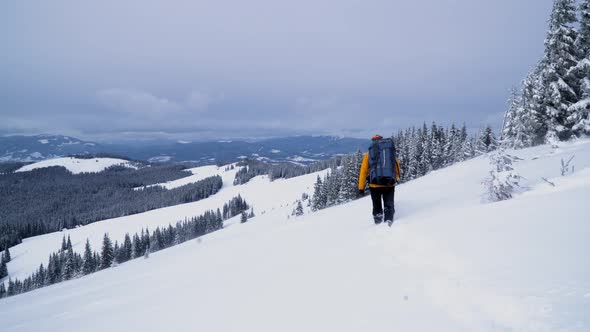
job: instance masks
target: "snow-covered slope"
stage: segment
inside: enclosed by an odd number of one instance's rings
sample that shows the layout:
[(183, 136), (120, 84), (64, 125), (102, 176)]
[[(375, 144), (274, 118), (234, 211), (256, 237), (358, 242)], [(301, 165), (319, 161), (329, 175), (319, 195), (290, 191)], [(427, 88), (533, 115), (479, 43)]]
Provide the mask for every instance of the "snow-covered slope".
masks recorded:
[[(400, 186), (396, 194), (396, 222), (392, 227), (371, 225), (369, 198), (295, 218), (285, 216), (292, 207), (284, 207), (294, 197), (284, 198), (311, 187), (315, 175), (269, 183), (265, 178), (256, 178), (251, 184), (235, 187), (229, 186), (209, 199), (213, 201), (235, 189), (253, 202), (258, 211), (267, 210), (245, 224), (235, 224), (204, 237), (95, 274), (0, 301), (0, 319), (3, 331), (98, 331), (161, 330), (192, 331), (584, 331), (590, 330), (590, 264), (586, 263), (590, 245), (590, 226), (587, 206), (590, 195), (590, 141), (579, 141), (555, 150), (542, 147), (515, 152), (522, 160), (515, 166), (527, 180), (528, 191), (508, 201), (490, 204), (481, 204), (481, 181), (489, 168), (484, 157), (453, 166)], [(559, 160), (574, 155), (576, 173), (561, 178)], [(200, 210), (198, 202), (152, 212), (163, 215)], [(80, 251), (80, 240), (100, 229), (83, 234), (84, 227), (70, 231)], [(118, 224), (113, 220), (87, 226), (115, 232)], [(15, 264), (30, 252), (12, 250)], [(158, 222), (154, 215), (144, 214), (143, 223)], [(541, 175), (556, 183), (553, 187), (541, 180)], [(57, 244), (62, 235), (58, 233), (52, 241)], [(44, 237), (24, 241), (30, 245)]]
[(188, 184), (197, 182), (213, 175), (219, 174), (219, 167), (213, 165), (209, 166), (205, 166), (187, 169), (185, 170), (191, 174), (193, 174), (176, 180), (169, 181), (164, 183), (155, 184), (143, 187), (135, 188), (140, 189), (147, 187), (159, 186), (168, 189), (172, 189), (180, 187)]
[(137, 214), (96, 222), (85, 226), (25, 239), (22, 243), (10, 249), (12, 256), (17, 257), (8, 264), (9, 276), (22, 279), (29, 275), (38, 268), (41, 263), (47, 264), (49, 253), (58, 250), (63, 236), (70, 236), (75, 251), (83, 253), (85, 242), (88, 237), (92, 246), (96, 251), (100, 248), (104, 233), (108, 232), (113, 241), (117, 240), (122, 243), (125, 233), (135, 234), (148, 227), (152, 231), (157, 227), (167, 226), (183, 219), (201, 215), (208, 210), (220, 208), (231, 199), (239, 194), (250, 204), (254, 207), (256, 214), (270, 214), (283, 218), (293, 209), (293, 202), (300, 197), (302, 193), (310, 191), (316, 175), (308, 175), (287, 180), (277, 180), (270, 182), (266, 176), (256, 177), (245, 185), (233, 186), (233, 181), (239, 166), (225, 172), (225, 167), (208, 166), (191, 169), (193, 176), (207, 177), (217, 175), (221, 175), (224, 185), (220, 191), (207, 199), (186, 204), (178, 205)]
[(36, 169), (57, 166), (65, 167), (69, 171), (74, 174), (85, 173), (97, 173), (105, 170), (106, 168), (117, 165), (128, 167), (135, 168), (129, 161), (115, 158), (100, 158), (84, 159), (72, 157), (67, 157), (63, 158), (58, 158), (45, 160), (24, 166), (15, 171), (20, 172), (30, 171)]

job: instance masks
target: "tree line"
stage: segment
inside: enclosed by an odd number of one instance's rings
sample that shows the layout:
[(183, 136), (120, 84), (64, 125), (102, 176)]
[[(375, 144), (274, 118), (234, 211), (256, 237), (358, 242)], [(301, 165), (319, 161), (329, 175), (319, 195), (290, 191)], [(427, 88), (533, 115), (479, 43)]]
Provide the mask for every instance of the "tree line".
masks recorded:
[[(149, 254), (196, 238), (223, 228), (223, 221), (241, 214), (241, 222), (245, 222), (249, 218), (254, 217), (253, 208), (249, 214), (244, 213), (252, 207), (239, 196), (234, 198), (224, 205), (224, 212), (223, 216), (220, 209), (207, 211), (202, 215), (176, 222), (174, 226), (170, 224), (166, 227), (158, 227), (152, 232), (148, 229), (142, 229), (140, 233), (136, 233), (132, 236), (126, 234), (122, 243), (112, 241), (108, 233), (104, 234), (100, 252), (92, 250), (89, 240), (87, 238), (83, 255), (74, 252), (70, 238), (64, 236), (59, 250), (50, 254), (47, 266), (43, 264), (31, 275), (23, 280), (9, 278), (8, 287), (0, 282), (0, 298), (19, 294), (43, 287), (89, 274), (141, 257), (148, 258)], [(2, 256), (4, 262), (5, 252)]]
[(327, 160), (319, 161), (311, 165), (304, 166), (288, 162), (283, 162), (275, 164), (271, 164), (254, 159), (244, 159), (236, 165), (243, 167), (235, 174), (234, 185), (239, 185), (247, 183), (248, 181), (257, 176), (264, 175), (268, 175), (271, 181), (278, 179), (286, 179), (308, 174), (331, 168), (340, 166), (342, 161), (342, 156), (336, 156)]
[[(396, 148), (397, 157), (400, 162), (400, 183), (408, 181), (425, 175), (432, 171), (493, 151), (498, 147), (498, 141), (491, 127), (487, 126), (475, 136), (469, 136), (465, 124), (460, 129), (453, 124), (448, 129), (433, 123), (430, 127), (425, 124), (421, 127), (413, 127), (400, 131), (392, 137)], [(322, 178), (318, 176), (315, 183), (312, 199), (307, 202), (314, 211), (353, 200), (358, 198), (358, 179), (363, 156), (363, 152), (359, 151), (353, 154), (342, 156), (339, 167), (332, 167), (330, 172)]]
[(196, 201), (216, 193), (222, 187), (222, 179), (218, 176), (210, 177), (195, 183), (172, 189), (154, 186), (138, 190), (136, 188), (186, 177), (188, 175), (183, 166), (175, 165), (153, 165), (136, 170), (118, 166), (114, 166), (100, 173), (92, 173), (72, 174), (62, 167), (52, 167), (23, 172), (0, 175), (0, 205), (2, 209), (0, 221), (0, 245), (12, 246), (21, 242), (23, 238), (34, 236), (87, 224), (101, 220), (139, 213), (168, 206)]
[(555, 0), (550, 17), (543, 56), (518, 87), (512, 89), (508, 107), (504, 120), (502, 139), (508, 147), (523, 148), (547, 143), (552, 144), (572, 138), (590, 134), (590, 0), (582, 0), (578, 7), (575, 0)]

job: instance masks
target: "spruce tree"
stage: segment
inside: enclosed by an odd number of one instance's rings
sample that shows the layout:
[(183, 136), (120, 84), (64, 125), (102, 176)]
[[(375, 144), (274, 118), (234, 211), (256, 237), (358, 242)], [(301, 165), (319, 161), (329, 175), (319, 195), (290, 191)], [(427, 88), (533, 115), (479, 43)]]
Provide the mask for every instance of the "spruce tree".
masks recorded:
[(582, 59), (590, 57), (590, 0), (582, 0), (579, 6), (580, 19), (579, 22), (579, 30), (576, 42), (576, 46), (579, 58)]
[(5, 278), (7, 275), (8, 277), (8, 272), (6, 263), (3, 259), (1, 262), (0, 260), (0, 279)]
[(114, 260), (114, 250), (113, 245), (110, 238), (109, 239), (108, 233), (105, 233), (103, 239), (102, 251), (101, 254), (100, 269), (105, 269), (111, 267), (112, 264)]
[(325, 208), (322, 204), (323, 200), (322, 198), (323, 190), (323, 183), (319, 175), (318, 174), (316, 181), (314, 185), (314, 193), (312, 197), (312, 203), (311, 207), (313, 211), (316, 211)]
[(132, 257), (133, 248), (131, 238), (127, 232), (124, 239), (123, 245), (121, 249), (123, 253), (122, 256), (122, 261), (124, 262), (130, 260)]
[(521, 95), (516, 87), (512, 87), (510, 91), (510, 97), (508, 101), (509, 106), (504, 116), (500, 140), (507, 146), (513, 147), (516, 134), (516, 130), (515, 128), (519, 120), (518, 117), (518, 110), (521, 105)]
[(578, 95), (577, 102), (570, 106), (570, 116), (569, 120), (573, 123), (572, 130), (574, 134), (578, 136), (584, 135), (590, 135), (590, 0), (583, 0), (579, 6), (580, 18), (580, 24), (578, 36), (576, 43), (577, 52), (579, 60), (575, 68), (570, 71), (577, 81), (576, 91)]
[(541, 86), (537, 70), (529, 73), (522, 84), (522, 88), (521, 105), (517, 106), (515, 116), (513, 129), (514, 133), (513, 140), (511, 145), (515, 148), (524, 148), (544, 143), (547, 127), (546, 114), (542, 103), (540, 86)]
[(246, 223), (248, 220), (248, 216), (246, 212), (242, 212), (241, 214), (240, 221), (242, 223)]
[(297, 203), (294, 213), (295, 216), (300, 216), (304, 214), (304, 212), (302, 204), (300, 200), (298, 200)]
[(65, 252), (67, 249), (67, 243), (66, 238), (64, 233), (62, 240), (61, 249), (62, 252)]
[(577, 82), (570, 70), (578, 64), (578, 58), (575, 44), (577, 33), (573, 25), (577, 22), (575, 0), (555, 0), (550, 20), (549, 29), (545, 43), (545, 51), (541, 76), (544, 88), (543, 100), (547, 116), (548, 126), (548, 131), (546, 135), (546, 142), (568, 139), (571, 135), (573, 126), (570, 106), (577, 101), (576, 88)]
[(83, 263), (82, 272), (85, 275), (93, 273), (96, 269), (96, 265), (89, 241), (87, 238), (83, 259)]
[(485, 130), (482, 130), (480, 134), (477, 142), (476, 151), (480, 154), (484, 154), (492, 151), (496, 149), (498, 145), (497, 140), (490, 126), (486, 126)]
[(75, 265), (75, 260), (73, 251), (72, 247), (69, 247), (66, 252), (62, 278), (62, 280), (68, 280), (72, 279), (75, 275), (76, 270)]
[(0, 299), (6, 296), (6, 289), (4, 283), (0, 283)]
[(3, 259), (5, 263), (7, 263), (11, 261), (11, 256), (10, 251), (8, 246), (6, 246), (6, 247), (3, 254), (2, 259)]

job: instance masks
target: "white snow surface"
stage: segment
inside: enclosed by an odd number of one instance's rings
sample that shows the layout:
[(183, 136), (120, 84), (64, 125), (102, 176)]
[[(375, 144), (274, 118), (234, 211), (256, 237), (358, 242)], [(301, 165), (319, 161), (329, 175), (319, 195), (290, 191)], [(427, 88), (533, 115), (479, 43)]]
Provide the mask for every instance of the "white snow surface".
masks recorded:
[[(11, 249), (13, 260), (8, 266), (11, 276), (22, 261), (33, 261), (34, 253), (57, 249), (64, 233), (71, 235), (75, 250), (82, 251), (84, 238), (89, 237), (95, 249), (105, 231), (120, 241), (126, 232), (159, 225), (218, 206), (238, 192), (255, 206), (257, 216), (245, 224), (231, 222), (222, 230), (172, 248), (87, 276), (0, 301), (0, 319), (3, 331), (163, 331), (528, 331), (590, 331), (590, 265), (586, 262), (590, 247), (590, 226), (587, 206), (590, 195), (590, 140), (561, 145), (557, 150), (546, 146), (512, 152), (524, 159), (515, 164), (516, 169), (526, 180), (527, 191), (511, 200), (489, 204), (480, 202), (485, 188), (480, 184), (490, 168), (485, 156), (461, 163), (399, 186), (396, 191), (396, 221), (392, 227), (371, 224), (369, 197), (297, 218), (287, 218), (295, 199), (304, 191), (311, 193), (316, 174), (271, 182), (260, 176), (243, 186), (227, 186), (207, 200), (96, 223), (68, 231), (31, 238)], [(574, 155), (575, 173), (560, 177), (560, 160)], [(224, 183), (236, 173), (223, 171)], [(540, 179), (541, 175), (555, 183), (555, 188)]]
[(23, 172), (35, 169), (57, 166), (65, 167), (69, 171), (74, 174), (85, 173), (97, 173), (103, 171), (107, 168), (112, 166), (117, 165), (133, 168), (136, 168), (129, 161), (115, 158), (101, 158), (83, 159), (72, 157), (65, 157), (63, 158), (58, 158), (45, 160), (24, 166), (18, 169), (16, 172)]
[(172, 189), (180, 187), (188, 184), (197, 182), (211, 176), (217, 175), (221, 175), (223, 168), (213, 165), (211, 166), (206, 166), (187, 169), (186, 171), (191, 173), (192, 175), (175, 180), (169, 181), (168, 182), (150, 185), (144, 187), (134, 188), (137, 189), (141, 189), (147, 187), (159, 186), (168, 189)]

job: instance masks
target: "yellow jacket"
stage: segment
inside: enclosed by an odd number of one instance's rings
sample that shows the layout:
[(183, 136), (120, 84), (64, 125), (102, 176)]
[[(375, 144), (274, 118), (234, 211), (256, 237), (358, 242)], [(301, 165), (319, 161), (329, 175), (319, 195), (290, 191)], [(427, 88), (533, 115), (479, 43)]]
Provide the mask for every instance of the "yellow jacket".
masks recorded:
[[(363, 159), (360, 171), (359, 177), (358, 190), (364, 190), (367, 181), (367, 177), (369, 172), (369, 155), (367, 151), (363, 157)], [(399, 181), (400, 177), (400, 164), (398, 159), (396, 159), (396, 181)], [(385, 185), (369, 184), (370, 188), (393, 187), (396, 185)]]

